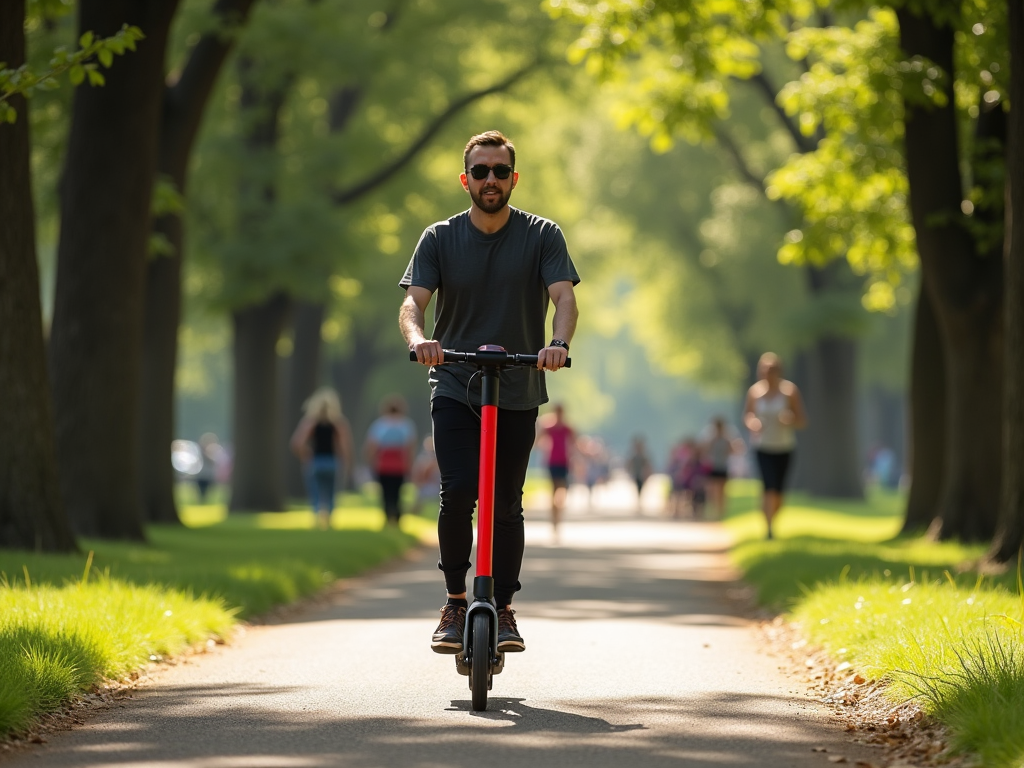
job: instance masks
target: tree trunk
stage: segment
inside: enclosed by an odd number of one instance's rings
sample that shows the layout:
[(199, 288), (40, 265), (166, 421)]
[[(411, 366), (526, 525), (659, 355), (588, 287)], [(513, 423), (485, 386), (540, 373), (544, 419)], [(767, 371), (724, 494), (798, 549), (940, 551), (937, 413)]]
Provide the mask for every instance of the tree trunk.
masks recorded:
[(146, 34), (134, 53), (116, 61), (106, 74), (106, 86), (77, 88), (61, 190), (62, 213), (55, 304), (49, 348), (62, 495), (74, 528), (81, 534), (118, 539), (144, 540), (140, 509), (138, 406), (141, 375), (144, 276), (150, 230), (150, 206), (155, 177), (166, 42), (178, 0), (82, 0), (79, 9), (79, 31), (111, 36), (125, 23), (139, 26)]
[(1006, 174), (1006, 199), (1004, 249), (1005, 279), (1004, 291), (1005, 311), (1005, 362), (1003, 432), (1003, 472), (998, 527), (991, 555), (997, 562), (1006, 562), (1019, 554), (1024, 544), (1024, 423), (1024, 4), (1019, 0), (1010, 0), (1008, 31), (1011, 70), (1010, 101)]
[(922, 284), (919, 288), (914, 324), (910, 379), (910, 473), (911, 481), (902, 533), (920, 533), (929, 528), (938, 515), (941, 487), (945, 476), (946, 426), (946, 394), (944, 356), (939, 330), (926, 286)]
[[(0, 250), (0, 426), (0, 542), (0, 547), (53, 552), (75, 551), (76, 546), (59, 497), (54, 430), (47, 377), (35, 235), (35, 220), (31, 187), (29, 122), (26, 99), (17, 95), (10, 100), (18, 115), (15, 124), (0, 124)], [(22, 0), (0, 3), (0, 61), (15, 69), (25, 62), (24, 16), (25, 4)]]
[[(862, 459), (859, 448), (856, 363), (858, 347), (857, 339), (840, 337), (826, 331), (819, 334), (812, 345), (800, 351), (794, 371), (794, 379), (804, 396), (808, 417), (808, 427), (799, 435), (793, 485), (815, 495), (839, 498), (863, 498)], [(806, 272), (811, 293), (817, 296), (841, 289), (849, 269), (848, 264), (837, 260), (822, 268), (808, 266)]]
[(278, 293), (261, 304), (234, 311), (234, 387), (234, 457), (230, 511), (282, 511), (285, 507), (283, 476), (280, 460), (280, 447), (285, 438), (280, 431), (277, 344), (287, 324), (290, 302), (284, 294)]
[(878, 480), (884, 484), (895, 487), (906, 468), (905, 460), (906, 452), (906, 430), (905, 399), (903, 393), (894, 391), (880, 384), (874, 384), (869, 387), (863, 400), (863, 412), (861, 435), (861, 446), (886, 447), (893, 452), (892, 473)]
[(856, 417), (857, 405), (857, 384), (856, 363), (858, 342), (854, 339), (826, 335), (817, 339), (813, 353), (810, 357), (810, 377), (813, 382), (812, 390), (815, 394), (815, 411), (809, 414), (808, 438), (801, 447), (801, 453), (809, 453), (813, 461), (813, 469), (806, 478), (805, 489), (814, 495), (841, 498), (863, 499), (862, 461), (859, 443)]
[[(293, 313), (293, 344), (292, 353), (285, 366), (286, 374), (284, 388), (283, 435), (289, 436), (301, 417), (303, 404), (321, 382), (321, 328), (324, 316), (324, 305), (305, 302), (295, 302)], [(304, 498), (307, 492), (301, 464), (285, 440), (281, 446), (284, 467), (286, 492), (289, 498)]]
[(359, 447), (369, 425), (377, 416), (375, 404), (367, 402), (365, 395), (368, 383), (373, 370), (380, 360), (375, 348), (372, 334), (360, 330), (357, 325), (353, 330), (353, 348), (347, 358), (334, 360), (331, 366), (331, 378), (341, 398), (343, 409), (351, 425), (355, 445)]
[[(145, 312), (140, 419), (141, 433), (140, 451), (143, 511), (145, 519), (154, 522), (179, 523), (173, 491), (173, 472), (168, 457), (174, 434), (175, 417), (174, 400), (178, 333), (181, 314), (181, 274), (184, 255), (184, 227), (181, 215), (172, 212), (154, 221), (154, 230), (171, 246), (171, 253), (147, 261), (145, 282)], [(218, 32), (204, 34), (192, 50), (178, 80), (164, 89), (161, 119), (158, 172), (169, 179), (182, 195), (186, 194), (188, 162), (206, 105), (220, 71), (236, 36)], [(223, 23), (244, 24), (254, 0), (219, 0), (212, 14)]]
[[(962, 188), (959, 166), (956, 113), (951, 99), (945, 106), (922, 107), (907, 102), (905, 144), (912, 219), (915, 227), (923, 277), (934, 307), (944, 347), (947, 392), (945, 481), (940, 492), (938, 536), (972, 541), (990, 539), (995, 531), (1001, 475), (1002, 374), (1002, 259), (979, 254), (960, 212)], [(916, 16), (907, 9), (900, 9), (901, 44), (908, 56), (923, 55), (949, 73), (953, 73), (953, 28), (937, 26), (932, 18)]]

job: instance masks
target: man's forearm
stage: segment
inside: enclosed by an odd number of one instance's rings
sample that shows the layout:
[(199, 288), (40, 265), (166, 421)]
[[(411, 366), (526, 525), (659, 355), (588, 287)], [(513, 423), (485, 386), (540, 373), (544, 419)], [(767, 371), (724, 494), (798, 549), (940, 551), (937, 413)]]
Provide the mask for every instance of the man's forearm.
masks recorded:
[(399, 317), (400, 329), (407, 343), (411, 346), (425, 340), (424, 329), (425, 322), (423, 312), (414, 301), (407, 300), (401, 305)]
[(569, 345), (576, 330), (578, 315), (578, 310), (574, 295), (570, 294), (562, 299), (556, 304), (553, 319), (553, 337), (564, 341)]

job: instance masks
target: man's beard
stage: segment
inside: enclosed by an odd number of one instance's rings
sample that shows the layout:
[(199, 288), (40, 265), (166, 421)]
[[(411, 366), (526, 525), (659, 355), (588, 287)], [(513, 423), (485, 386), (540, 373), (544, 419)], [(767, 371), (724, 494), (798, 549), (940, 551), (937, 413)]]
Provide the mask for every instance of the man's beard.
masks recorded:
[(491, 214), (497, 213), (507, 205), (513, 190), (510, 188), (507, 193), (503, 195), (501, 188), (496, 188), (498, 198), (492, 202), (486, 202), (483, 198), (483, 189), (479, 192), (470, 191), (471, 197), (476, 206), (486, 213)]

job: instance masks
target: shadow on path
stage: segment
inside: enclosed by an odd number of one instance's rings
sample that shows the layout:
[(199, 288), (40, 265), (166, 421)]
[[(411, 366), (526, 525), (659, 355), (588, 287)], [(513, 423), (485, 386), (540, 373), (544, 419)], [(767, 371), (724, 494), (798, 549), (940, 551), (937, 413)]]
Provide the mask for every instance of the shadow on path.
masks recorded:
[[(761, 765), (763, 755), (772, 755), (772, 765), (821, 765), (823, 760), (810, 752), (821, 729), (795, 716), (786, 728), (760, 726), (766, 708), (795, 704), (791, 698), (717, 694), (696, 698), (673, 697), (604, 699), (556, 708), (531, 706), (522, 698), (491, 698), (491, 711), (468, 714), (469, 701), (457, 700), (433, 718), (383, 716), (379, 712), (345, 718), (327, 706), (300, 712), (272, 705), (275, 696), (289, 697), (289, 687), (227, 686), (165, 687), (158, 697), (145, 697), (135, 705), (141, 717), (128, 716), (79, 732), (73, 742), (59, 742), (47, 750), (49, 758), (68, 768), (84, 766), (258, 766), (324, 768), (328, 766), (433, 768), (505, 763), (514, 766), (639, 766), (661, 768)], [(588, 710), (622, 712), (623, 724), (588, 714)], [(253, 694), (260, 696), (256, 706), (242, 707), (230, 704)], [(38, 766), (38, 755), (29, 754), (16, 761)], [(215, 703), (197, 712), (198, 701)], [(674, 729), (661, 727), (671, 720)]]
[(506, 721), (512, 723), (515, 730), (523, 732), (537, 732), (562, 731), (566, 733), (579, 734), (618, 733), (628, 731), (646, 729), (643, 724), (621, 725), (614, 725), (603, 719), (562, 711), (528, 706), (523, 698), (511, 698), (489, 697), (487, 711), (473, 712), (471, 700), (453, 700), (448, 711), (469, 712), (471, 716), (493, 721)]

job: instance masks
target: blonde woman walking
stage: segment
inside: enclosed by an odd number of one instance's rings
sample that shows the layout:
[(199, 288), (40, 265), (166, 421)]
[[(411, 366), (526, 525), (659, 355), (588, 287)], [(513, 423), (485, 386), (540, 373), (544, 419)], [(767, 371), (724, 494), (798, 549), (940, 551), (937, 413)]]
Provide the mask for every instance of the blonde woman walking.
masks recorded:
[(291, 438), (290, 444), (293, 451), (303, 463), (312, 508), (317, 517), (319, 529), (325, 530), (329, 528), (331, 515), (333, 511), (336, 481), (351, 466), (352, 450), (351, 431), (341, 409), (340, 400), (336, 392), (330, 387), (322, 387), (314, 392), (304, 404), (304, 414)]
[(748, 389), (744, 412), (744, 422), (751, 435), (751, 446), (756, 449), (757, 460), (764, 486), (762, 505), (767, 525), (767, 538), (773, 538), (772, 523), (782, 505), (785, 482), (793, 452), (796, 446), (795, 430), (806, 428), (807, 420), (800, 392), (795, 384), (782, 378), (782, 368), (780, 358), (772, 352), (761, 355), (758, 365), (758, 381)]

